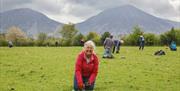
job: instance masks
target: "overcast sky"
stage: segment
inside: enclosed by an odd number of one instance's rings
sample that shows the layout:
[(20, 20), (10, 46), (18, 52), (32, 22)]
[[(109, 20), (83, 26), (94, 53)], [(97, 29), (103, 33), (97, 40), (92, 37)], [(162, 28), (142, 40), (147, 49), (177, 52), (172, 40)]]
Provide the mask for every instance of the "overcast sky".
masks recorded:
[(50, 18), (63, 23), (67, 23), (69, 22), (76, 23), (81, 22), (91, 17), (92, 16), (96, 15), (106, 9), (120, 6), (129, 4), (134, 6), (148, 13), (158, 17), (167, 19), (175, 21), (180, 21), (180, 0), (0, 0), (0, 12), (17, 8), (30, 8), (34, 10), (38, 11), (46, 15)]

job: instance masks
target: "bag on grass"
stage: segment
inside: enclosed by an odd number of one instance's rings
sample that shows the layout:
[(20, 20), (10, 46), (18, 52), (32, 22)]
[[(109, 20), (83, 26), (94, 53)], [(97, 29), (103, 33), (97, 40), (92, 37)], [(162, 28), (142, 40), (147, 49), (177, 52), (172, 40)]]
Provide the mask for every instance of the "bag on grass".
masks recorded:
[(164, 51), (162, 50), (158, 50), (160, 51), (157, 51), (153, 54), (156, 55), (166, 55)]

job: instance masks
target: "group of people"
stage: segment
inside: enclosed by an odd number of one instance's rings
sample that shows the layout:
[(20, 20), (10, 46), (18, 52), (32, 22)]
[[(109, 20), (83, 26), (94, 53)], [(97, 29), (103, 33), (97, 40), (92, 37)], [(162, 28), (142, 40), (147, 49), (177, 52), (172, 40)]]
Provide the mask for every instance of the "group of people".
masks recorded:
[[(98, 73), (99, 60), (95, 52), (94, 53), (95, 46), (94, 42), (90, 40), (91, 41), (84, 42), (84, 40), (81, 40), (81, 42), (84, 46), (82, 51), (78, 54), (75, 65), (74, 85), (74, 90), (77, 91), (93, 91), (95, 84), (96, 77)], [(103, 45), (105, 50), (103, 56), (103, 58), (113, 58), (113, 57), (112, 53), (117, 52), (115, 53), (119, 53), (120, 47), (123, 42), (122, 40), (113, 40), (113, 36), (111, 34), (110, 36), (106, 38)], [(139, 50), (143, 50), (144, 48), (145, 43), (145, 39), (143, 35), (140, 35), (139, 40), (138, 38), (139, 44)], [(170, 49), (173, 50), (177, 50), (176, 48), (176, 44), (173, 40), (173, 42), (171, 42)]]
[[(143, 35), (140, 35), (139, 40), (139, 50), (143, 50), (144, 48), (145, 43), (145, 39)], [(169, 47), (171, 51), (176, 51), (177, 50), (176, 46), (176, 42), (172, 40), (169, 44)]]
[[(106, 38), (103, 45), (104, 45), (105, 52), (104, 53), (103, 58), (113, 58), (113, 57), (112, 53), (117, 52), (115, 53), (119, 53), (120, 48), (121, 44), (125, 41), (121, 40), (117, 40), (119, 39), (113, 40), (113, 36), (111, 34), (110, 37)], [(139, 35), (141, 36), (138, 38), (139, 48), (139, 50), (143, 50), (144, 48), (145, 43), (145, 39), (143, 35)]]
[[(81, 40), (81, 42), (84, 46), (82, 51), (78, 54), (75, 65), (74, 85), (74, 90), (77, 91), (93, 91), (95, 83), (96, 77), (98, 73), (99, 60), (95, 52), (94, 51), (95, 47), (95, 43), (94, 42), (90, 40), (86, 42), (83, 41), (85, 40)], [(113, 36), (111, 34), (110, 36), (106, 38), (103, 44), (104, 46), (105, 52), (104, 50), (103, 58), (113, 58), (113, 57), (112, 53), (117, 52), (115, 53), (119, 53), (120, 47), (123, 42), (122, 40), (113, 40)], [(139, 39), (139, 50), (143, 50), (144, 48), (145, 43), (145, 39), (143, 35), (140, 35)], [(172, 41), (169, 47), (172, 51), (176, 51), (176, 45), (175, 41)], [(8, 45), (10, 48), (14, 46), (13, 45), (12, 41), (10, 41), (9, 40)]]
[(119, 53), (120, 47), (123, 42), (122, 40), (118, 40), (118, 39), (113, 40), (113, 36), (111, 34), (110, 37), (107, 37), (104, 42), (103, 44), (105, 51), (103, 55), (103, 58), (113, 58), (113, 57), (112, 53), (117, 52), (115, 53)]

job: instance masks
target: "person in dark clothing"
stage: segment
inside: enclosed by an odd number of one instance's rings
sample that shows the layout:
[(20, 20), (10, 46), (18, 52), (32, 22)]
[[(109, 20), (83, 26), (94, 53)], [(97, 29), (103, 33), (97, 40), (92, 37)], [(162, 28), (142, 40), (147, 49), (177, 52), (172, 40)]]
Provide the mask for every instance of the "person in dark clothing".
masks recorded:
[(157, 51), (153, 54), (157, 56), (166, 55), (165, 51), (161, 50)]
[(51, 46), (50, 45), (49, 41), (47, 44), (47, 47)]
[(83, 46), (84, 46), (85, 41), (83, 40), (85, 39), (81, 39), (80, 41), (80, 45)]
[(58, 46), (58, 42), (56, 40), (55, 44), (56, 48)]
[(114, 45), (112, 53), (114, 53), (116, 50), (116, 53), (119, 53), (121, 43), (120, 40), (114, 40)]
[(139, 38), (139, 50), (143, 50), (144, 48), (145, 43), (145, 39), (143, 35), (142, 34)]

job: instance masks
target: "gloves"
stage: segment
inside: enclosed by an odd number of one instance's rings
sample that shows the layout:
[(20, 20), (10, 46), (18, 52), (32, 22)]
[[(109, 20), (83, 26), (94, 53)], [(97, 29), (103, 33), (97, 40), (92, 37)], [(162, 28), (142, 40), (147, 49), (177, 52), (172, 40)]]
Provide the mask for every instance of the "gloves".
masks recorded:
[(85, 87), (83, 83), (80, 83), (78, 86), (79, 89), (81, 90)]

